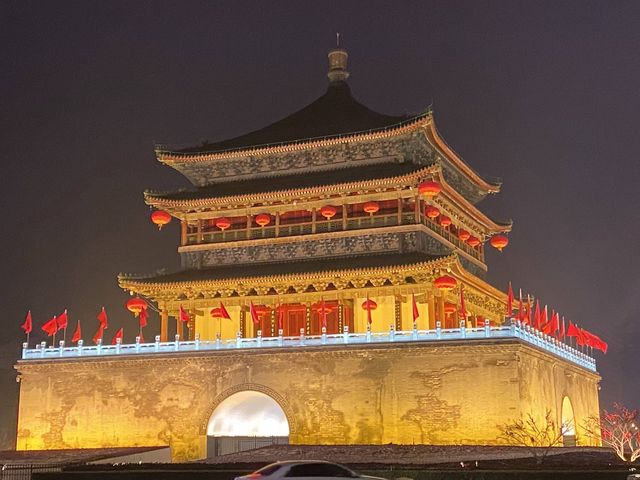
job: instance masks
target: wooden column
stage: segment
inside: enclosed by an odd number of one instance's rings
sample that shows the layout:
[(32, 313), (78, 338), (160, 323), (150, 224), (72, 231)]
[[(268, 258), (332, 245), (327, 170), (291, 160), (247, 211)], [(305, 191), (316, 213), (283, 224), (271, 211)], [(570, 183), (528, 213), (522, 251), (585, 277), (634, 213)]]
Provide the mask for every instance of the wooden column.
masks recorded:
[(420, 196), (418, 192), (415, 197), (414, 214), (414, 219), (416, 223), (420, 223)]
[(397, 218), (397, 224), (400, 225), (402, 224), (402, 199), (400, 196), (398, 199)]
[(347, 210), (347, 206), (345, 202), (345, 200), (343, 200), (342, 209), (342, 228), (343, 230), (347, 230), (348, 225)]
[(440, 291), (440, 295), (437, 298), (437, 318), (441, 323), (442, 328), (445, 328), (445, 322), (446, 318), (445, 313), (445, 304), (444, 293)]
[(277, 237), (279, 236), (280, 226), (280, 213), (278, 210), (275, 214), (275, 236)]
[(251, 214), (247, 214), (246, 233), (246, 238), (247, 240), (251, 238), (251, 228), (252, 218)]
[(244, 338), (248, 337), (247, 336), (246, 321), (246, 316), (245, 307), (244, 303), (241, 304), (239, 325), (241, 336)]
[(307, 303), (305, 303), (305, 330), (307, 335), (310, 335), (311, 331), (311, 304)]
[(187, 221), (185, 220), (181, 220), (181, 238), (180, 236), (181, 245), (183, 246), (187, 244)]
[(271, 333), (270, 331), (271, 336), (275, 336), (276, 334), (276, 306), (274, 305), (270, 313), (270, 327)]
[(180, 336), (180, 340), (184, 340), (183, 323), (180, 318), (179, 312), (176, 316), (176, 334)]
[(400, 294), (394, 294), (394, 304), (395, 326), (395, 330), (398, 331), (402, 330), (402, 298)]
[(162, 309), (160, 313), (160, 342), (168, 342), (168, 312), (165, 305)]
[(317, 214), (315, 206), (313, 209), (312, 207), (312, 233), (316, 233), (316, 218)]
[(427, 294), (427, 303), (428, 313), (429, 319), (427, 327), (429, 329), (435, 329), (435, 321), (436, 313), (435, 302), (435, 298), (433, 292), (429, 291)]
[(203, 239), (202, 228), (202, 221), (203, 220), (199, 219), (197, 221), (197, 243), (202, 243)]
[(344, 306), (343, 302), (340, 298), (338, 301), (338, 326), (339, 332), (337, 333), (341, 333), (343, 332), (344, 324)]

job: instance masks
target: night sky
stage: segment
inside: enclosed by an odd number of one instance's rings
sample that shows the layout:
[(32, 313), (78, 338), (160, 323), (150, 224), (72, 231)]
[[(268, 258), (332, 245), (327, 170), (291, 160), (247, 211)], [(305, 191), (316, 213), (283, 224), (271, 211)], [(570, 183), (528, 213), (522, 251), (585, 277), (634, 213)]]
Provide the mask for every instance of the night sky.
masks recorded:
[(124, 325), (125, 341), (133, 341), (135, 322), (123, 306), (128, 297), (117, 285), (118, 272), (147, 273), (178, 268), (178, 227), (175, 221), (161, 233), (151, 224), (142, 193), (145, 188), (168, 190), (189, 186), (180, 174), (154, 160), (153, 142), (189, 144), (228, 138), (268, 124), (310, 103), (326, 90), (327, 51), (333, 47), (337, 30), (349, 55), (350, 84), (355, 97), (374, 110), (390, 114), (417, 113), (434, 103), (437, 124), (444, 138), (480, 174), (504, 179), (502, 192), (479, 205), (494, 218), (515, 220), (510, 245), (503, 254), (489, 253), (489, 282), (505, 290), (508, 281), (609, 342), (609, 354), (596, 354), (602, 379), (601, 404), (607, 408), (616, 400), (640, 408), (640, 304), (640, 211), (638, 204), (640, 137), (640, 2), (527, 2), (431, 1), (401, 2), (79, 1), (4, 1), (0, 3), (0, 128), (2, 171), (0, 178), (4, 234), (0, 235), (2, 303), (0, 353), (0, 444), (10, 442), (14, 434), (18, 390), (13, 367), (24, 337), (19, 327), (30, 308), (37, 331), (44, 321), (68, 307), (72, 329), (81, 318), (86, 342), (95, 333), (99, 308), (104, 304), (111, 320), (107, 338)]

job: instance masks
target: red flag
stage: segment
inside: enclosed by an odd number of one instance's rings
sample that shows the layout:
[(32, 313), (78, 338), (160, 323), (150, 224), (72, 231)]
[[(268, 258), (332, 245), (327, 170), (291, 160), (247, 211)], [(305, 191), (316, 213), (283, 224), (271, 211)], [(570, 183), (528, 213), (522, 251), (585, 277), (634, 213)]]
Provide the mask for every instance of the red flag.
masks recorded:
[(569, 325), (566, 334), (567, 337), (577, 337), (578, 333), (578, 330), (576, 326), (570, 320)]
[(185, 323), (189, 322), (190, 318), (189, 314), (185, 311), (181, 305), (180, 304), (179, 311), (179, 317), (181, 321)]
[(254, 324), (256, 326), (260, 324), (260, 320), (257, 312), (253, 303), (251, 301), (250, 304), (250, 315)]
[(98, 341), (102, 340), (104, 331), (104, 324), (100, 323), (100, 325), (92, 340), (93, 340), (94, 344), (96, 344), (99, 342)]
[(146, 307), (140, 311), (139, 316), (139, 327), (142, 328), (146, 326), (147, 326), (148, 312)]
[(544, 329), (544, 326), (549, 322), (548, 313), (548, 309), (546, 304), (545, 307), (541, 316), (541, 325)]
[(77, 343), (82, 337), (80, 322), (80, 320), (77, 321), (77, 326), (72, 338), (72, 342)]
[(57, 320), (55, 316), (52, 318), (43, 325), (41, 326), (42, 330), (46, 332), (48, 336), (53, 336), (58, 331)]
[(524, 311), (522, 295), (522, 290), (520, 287), (519, 292), (519, 297), (518, 312), (517, 319), (521, 322), (525, 323), (525, 318)]
[(525, 323), (529, 324), (530, 326), (532, 323), (532, 319), (531, 314), (532, 316), (531, 306), (531, 302), (529, 294), (527, 294), (527, 301), (525, 305)]
[(575, 327), (577, 328), (576, 343), (578, 346), (582, 346), (587, 345), (587, 337), (585, 334), (585, 330), (579, 327)]
[(64, 330), (67, 328), (68, 322), (67, 310), (65, 308), (65, 311), (57, 317), (57, 326), (58, 330)]
[(412, 304), (413, 322), (415, 323), (419, 317), (419, 311), (417, 303), (415, 299), (415, 295), (413, 293), (412, 295)]
[(459, 314), (461, 318), (461, 319), (466, 321), (468, 315), (466, 311), (464, 297), (463, 290), (463, 286), (461, 283), (460, 290), (460, 303)]
[(513, 313), (513, 304), (514, 296), (511, 282), (509, 282), (508, 292), (507, 307), (506, 316), (510, 318), (512, 318), (511, 317)]
[(21, 327), (25, 332), (27, 334), (31, 333), (33, 327), (32, 322), (32, 318), (30, 310), (29, 310), (26, 316), (25, 321), (21, 326)]
[(118, 338), (122, 344), (123, 336), (123, 328), (120, 328), (116, 333), (113, 338), (111, 344), (116, 346)]
[[(559, 329), (559, 320), (557, 312), (554, 310), (552, 310), (551, 320), (543, 325), (543, 333), (550, 335), (554, 335)], [(546, 308), (545, 311), (546, 314)]]
[(230, 315), (225, 307), (221, 301), (220, 303), (220, 312), (222, 316), (222, 318), (229, 319), (229, 320), (231, 319)]
[[(103, 306), (100, 312), (97, 317), (98, 320), (100, 324), (100, 329), (104, 330), (108, 328), (108, 320), (106, 312), (104, 307)], [(102, 338), (102, 335), (100, 335), (100, 338)]]
[(534, 315), (534, 325), (536, 329), (540, 330), (541, 328), (541, 317), (539, 305), (539, 300), (536, 300), (536, 303)]

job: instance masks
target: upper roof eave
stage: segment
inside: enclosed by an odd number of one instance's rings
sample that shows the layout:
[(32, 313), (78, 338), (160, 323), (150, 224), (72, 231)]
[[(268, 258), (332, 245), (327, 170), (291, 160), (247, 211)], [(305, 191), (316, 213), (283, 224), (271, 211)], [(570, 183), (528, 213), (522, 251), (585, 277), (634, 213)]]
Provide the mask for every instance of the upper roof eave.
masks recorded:
[(386, 138), (401, 135), (417, 128), (424, 124), (424, 120), (430, 117), (432, 113), (430, 108), (424, 112), (396, 124), (364, 131), (359, 131), (312, 138), (303, 138), (298, 140), (243, 147), (231, 148), (227, 150), (211, 152), (204, 151), (200, 152), (183, 152), (160, 145), (156, 145), (155, 150), (157, 160), (170, 166), (183, 163), (196, 163), (249, 156), (257, 156), (289, 152), (332, 145), (348, 141), (355, 142), (378, 138)]
[(437, 128), (434, 115), (432, 114), (429, 120), (426, 124), (425, 132), (428, 141), (436, 148), (458, 168), (471, 179), (482, 189), (488, 193), (498, 193), (503, 182), (499, 181), (489, 182), (482, 177), (474, 170), (451, 148), (440, 134)]

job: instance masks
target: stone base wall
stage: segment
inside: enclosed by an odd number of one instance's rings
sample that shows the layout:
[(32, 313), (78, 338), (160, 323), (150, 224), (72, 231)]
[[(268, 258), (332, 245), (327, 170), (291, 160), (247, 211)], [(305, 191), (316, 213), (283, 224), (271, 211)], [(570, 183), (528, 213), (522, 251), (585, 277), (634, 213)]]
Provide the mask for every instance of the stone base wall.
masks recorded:
[(578, 425), (584, 417), (598, 413), (598, 376), (512, 339), (433, 344), (405, 344), (269, 350), (257, 350), (130, 357), (45, 361), (20, 361), (17, 366), (21, 383), (17, 446), (19, 450), (132, 446), (171, 445), (175, 460), (199, 459), (206, 455), (206, 429), (210, 416), (221, 401), (240, 390), (255, 390), (268, 394), (278, 402), (288, 418), (291, 444), (499, 444), (497, 426), (529, 413), (542, 416), (547, 408), (559, 419), (563, 396), (571, 398)]

